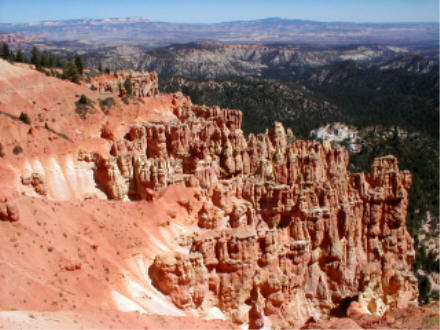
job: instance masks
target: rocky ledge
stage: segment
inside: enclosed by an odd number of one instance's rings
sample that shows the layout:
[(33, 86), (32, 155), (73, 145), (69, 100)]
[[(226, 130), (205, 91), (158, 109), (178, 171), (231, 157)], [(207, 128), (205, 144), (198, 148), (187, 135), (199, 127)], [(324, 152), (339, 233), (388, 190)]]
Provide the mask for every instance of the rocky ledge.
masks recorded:
[(267, 325), (278, 327), (299, 327), (308, 322), (336, 315), (353, 301), (357, 302), (365, 313), (381, 315), (389, 308), (401, 308), (417, 301), (418, 289), (411, 267), (414, 258), (413, 241), (405, 227), (411, 175), (408, 171), (400, 171), (397, 158), (390, 156), (376, 158), (369, 173), (348, 173), (349, 154), (345, 149), (332, 149), (329, 143), (296, 140), (293, 133), (277, 123), (263, 134), (251, 135), (246, 139), (241, 129), (242, 115), (240, 111), (193, 105), (188, 98), (177, 96), (173, 99), (175, 121), (136, 123), (121, 140), (112, 143), (109, 157), (95, 152), (79, 152), (78, 161), (93, 163), (97, 183), (111, 200), (155, 200), (168, 185), (181, 184), (194, 188), (202, 207), (196, 210), (187, 202), (188, 217), (193, 217), (198, 229), (184, 243), (188, 251), (157, 256), (148, 271), (153, 284), (179, 308), (205, 310), (217, 306), (235, 323), (257, 328)]

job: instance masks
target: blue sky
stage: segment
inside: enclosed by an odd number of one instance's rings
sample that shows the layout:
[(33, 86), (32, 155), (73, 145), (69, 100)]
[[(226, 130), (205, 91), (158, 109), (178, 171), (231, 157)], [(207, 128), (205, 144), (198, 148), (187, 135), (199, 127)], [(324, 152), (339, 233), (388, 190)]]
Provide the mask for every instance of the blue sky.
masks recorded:
[(217, 22), (235, 20), (245, 20), (272, 17), (292, 18), (325, 21), (382, 22), (405, 22), (438, 21), (439, 13), (438, 0), (252, 0), (153, 0), (133, 0), (129, 1), (119, 0), (0, 0), (0, 22), (32, 22), (44, 20), (58, 20), (65, 19), (88, 18), (129, 17), (145, 17), (155, 21), (186, 22)]

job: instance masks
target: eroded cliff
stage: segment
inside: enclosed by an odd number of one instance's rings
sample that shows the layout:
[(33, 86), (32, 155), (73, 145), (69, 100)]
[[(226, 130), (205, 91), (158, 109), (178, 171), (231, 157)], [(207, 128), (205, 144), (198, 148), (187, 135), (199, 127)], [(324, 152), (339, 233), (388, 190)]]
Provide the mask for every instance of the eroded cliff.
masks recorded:
[[(362, 313), (381, 315), (388, 309), (405, 307), (418, 298), (417, 282), (410, 268), (414, 257), (413, 242), (405, 227), (411, 173), (400, 170), (396, 157), (388, 156), (374, 160), (369, 173), (348, 173), (348, 152), (343, 149), (333, 149), (329, 143), (297, 140), (292, 132), (277, 122), (266, 133), (244, 137), (241, 111), (196, 105), (181, 95), (158, 95), (152, 78), (153, 93), (127, 105), (118, 99), (109, 113), (93, 113), (82, 119), (75, 113), (73, 105), (81, 93), (98, 102), (101, 92), (57, 80), (32, 71), (8, 66), (1, 62), (10, 76), (0, 81), (5, 87), (0, 95), (2, 109), (12, 115), (27, 110), (33, 122), (30, 126), (6, 116), (0, 126), (11, 133), (2, 140), (9, 152), (0, 161), (0, 241), (0, 282), (12, 288), (1, 293), (0, 308), (49, 311), (73, 310), (80, 304), (91, 310), (93, 306), (113, 310), (184, 316), (190, 315), (210, 319), (223, 317), (235, 323), (253, 328), (270, 327), (296, 327), (343, 314), (349, 303), (356, 300)], [(44, 127), (45, 123), (69, 135), (69, 140), (58, 137)], [(24, 151), (16, 156), (8, 150), (19, 143)], [(55, 93), (58, 99), (41, 96), (40, 90)], [(57, 95), (61, 84), (66, 93)], [(44, 299), (36, 299), (35, 292), (40, 292)], [(27, 284), (30, 290), (20, 291)]]
[(311, 318), (325, 318), (353, 299), (358, 301), (366, 313), (382, 315), (387, 308), (404, 307), (417, 298), (417, 282), (410, 268), (414, 258), (413, 242), (405, 226), (411, 175), (408, 171), (400, 171), (397, 159), (391, 155), (376, 159), (369, 173), (347, 173), (348, 153), (343, 149), (332, 149), (330, 144), (298, 140), (278, 122), (264, 134), (250, 135), (247, 140), (241, 130), (241, 112), (194, 105), (188, 99), (175, 97), (173, 110), (178, 120), (169, 122), (137, 123), (131, 127), (123, 139), (114, 142), (108, 158), (96, 153), (79, 153), (79, 160), (95, 163), (95, 178), (109, 198), (121, 200), (155, 199), (170, 184), (184, 184), (197, 190), (201, 208), (190, 212), (199, 226), (187, 243), (188, 253), (158, 255), (149, 271), (154, 285), (171, 299), (176, 306), (184, 309), (218, 307), (236, 324), (249, 323), (250, 327), (259, 328), (267, 322), (275, 326), (298, 327)]

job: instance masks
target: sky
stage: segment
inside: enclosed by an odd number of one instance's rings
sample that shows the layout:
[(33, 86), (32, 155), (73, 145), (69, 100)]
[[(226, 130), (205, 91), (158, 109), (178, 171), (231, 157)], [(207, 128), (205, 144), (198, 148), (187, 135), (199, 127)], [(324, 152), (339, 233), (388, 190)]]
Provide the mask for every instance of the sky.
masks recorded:
[(138, 0), (0, 0), (0, 23), (34, 22), (45, 20), (57, 20), (89, 18), (132, 17), (144, 17), (154, 21), (205, 23), (219, 22), (235, 20), (248, 20), (275, 17), (324, 21), (381, 22), (439, 22), (439, 0), (252, 0)]

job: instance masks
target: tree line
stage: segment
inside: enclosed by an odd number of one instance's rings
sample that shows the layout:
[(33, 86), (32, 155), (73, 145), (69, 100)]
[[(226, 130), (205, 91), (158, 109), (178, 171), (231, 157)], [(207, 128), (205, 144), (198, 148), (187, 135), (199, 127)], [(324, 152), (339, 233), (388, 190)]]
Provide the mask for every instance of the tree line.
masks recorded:
[[(57, 55), (52, 54), (47, 51), (41, 51), (38, 47), (33, 46), (28, 57), (19, 47), (15, 51), (15, 52), (10, 49), (8, 43), (2, 42), (0, 49), (0, 57), (10, 62), (28, 63), (34, 65), (37, 70), (56, 77), (69, 80), (75, 83), (79, 83), (81, 79), (84, 69), (82, 59), (80, 55), (76, 54), (66, 60)], [(62, 73), (59, 73), (57, 69), (62, 69)]]
[[(374, 70), (355, 70), (346, 62), (338, 68), (324, 67), (342, 76), (319, 84), (306, 78), (317, 72), (321, 75), (319, 68), (307, 69), (300, 78), (279, 76), (272, 72), (269, 80), (264, 78), (235, 77), (215, 80), (209, 82), (186, 79), (186, 84), (171, 78), (163, 78), (159, 80), (161, 90), (170, 93), (181, 91), (190, 97), (194, 103), (212, 105), (243, 110), (243, 128), (246, 133), (257, 133), (262, 131), (275, 120), (282, 121), (286, 127), (292, 128), (298, 138), (308, 138), (311, 129), (317, 128), (328, 122), (343, 122), (357, 127), (362, 140), (362, 151), (350, 154), (350, 172), (368, 172), (375, 157), (393, 154), (398, 158), (400, 169), (409, 169), (413, 176), (413, 181), (410, 189), (408, 213), (406, 225), (411, 235), (415, 238), (416, 259), (414, 265), (415, 270), (422, 270), (427, 274), (439, 271), (439, 265), (434, 255), (426, 253), (425, 242), (418, 242), (417, 237), (425, 221), (427, 212), (431, 213), (431, 228), (436, 228), (439, 221), (439, 159), (438, 75), (430, 73), (426, 74), (419, 74), (397, 70), (388, 70), (381, 72)], [(438, 300), (439, 292), (431, 289), (429, 281), (426, 276), (419, 276), (419, 302), (424, 304), (433, 299)], [(397, 128), (403, 128), (407, 133), (407, 137), (397, 134)], [(390, 131), (394, 132), (391, 136), (386, 133)]]

